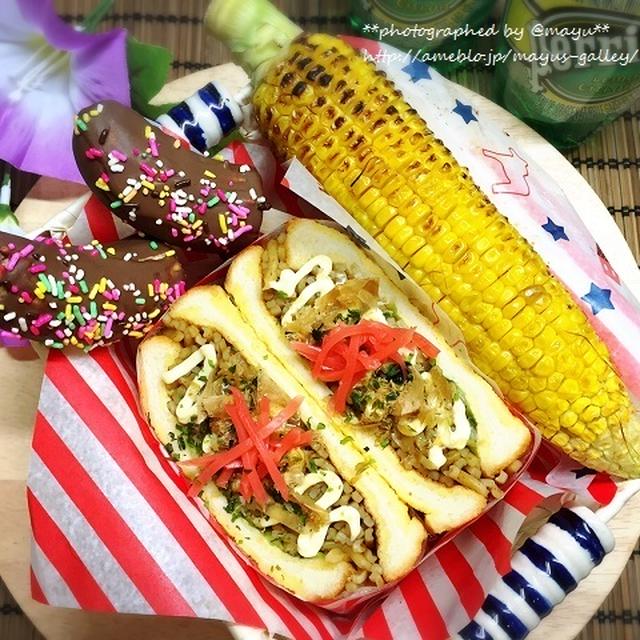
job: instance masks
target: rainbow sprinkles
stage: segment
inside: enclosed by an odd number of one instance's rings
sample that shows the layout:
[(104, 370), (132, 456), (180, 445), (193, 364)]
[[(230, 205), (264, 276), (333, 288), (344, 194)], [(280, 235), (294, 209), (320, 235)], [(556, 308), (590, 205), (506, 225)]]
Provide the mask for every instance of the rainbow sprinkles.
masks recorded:
[(151, 327), (154, 320), (185, 291), (182, 268), (175, 256), (175, 250), (138, 238), (123, 240), (108, 246), (95, 241), (81, 246), (60, 243), (52, 238), (41, 236), (32, 241), (0, 232), (0, 323), (5, 332), (41, 341), (46, 347), (61, 348), (70, 345), (86, 350), (109, 343), (124, 336), (140, 339)]
[(165, 133), (138, 114), (116, 103), (105, 102), (88, 108), (75, 119), (74, 151), (81, 173), (91, 188), (113, 213), (139, 230), (171, 244), (201, 251), (227, 254), (233, 244), (235, 251), (257, 237), (262, 218), (261, 211), (269, 206), (261, 192), (260, 179), (249, 165), (237, 166), (216, 158), (210, 158), (192, 151), (187, 143)]

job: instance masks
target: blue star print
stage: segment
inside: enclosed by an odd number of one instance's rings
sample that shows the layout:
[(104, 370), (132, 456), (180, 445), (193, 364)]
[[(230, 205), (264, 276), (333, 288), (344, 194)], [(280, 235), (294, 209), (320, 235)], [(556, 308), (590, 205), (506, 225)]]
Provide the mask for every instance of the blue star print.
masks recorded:
[(431, 77), (428, 64), (415, 60), (409, 64), (402, 69), (402, 71), (408, 74), (412, 82), (416, 82), (419, 80), (425, 79), (429, 80)]
[(547, 217), (547, 222), (541, 227), (553, 237), (554, 241), (563, 240), (569, 240), (569, 239), (565, 232), (564, 227), (557, 225), (554, 221)]
[(592, 282), (589, 293), (584, 296), (581, 299), (588, 303), (591, 307), (593, 315), (597, 315), (601, 311), (605, 309), (613, 309), (615, 308), (611, 301), (611, 290), (607, 289), (602, 289)]
[(471, 105), (463, 103), (456, 98), (456, 107), (452, 111), (457, 114), (461, 116), (466, 124), (468, 124), (472, 121), (477, 121), (477, 117), (473, 114)]

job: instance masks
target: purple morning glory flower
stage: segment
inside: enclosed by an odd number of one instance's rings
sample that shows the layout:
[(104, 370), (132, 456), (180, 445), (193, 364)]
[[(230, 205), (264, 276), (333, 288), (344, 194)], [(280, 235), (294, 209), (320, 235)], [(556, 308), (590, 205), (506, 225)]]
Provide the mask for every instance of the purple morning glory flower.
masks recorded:
[(75, 163), (71, 147), (74, 116), (80, 109), (100, 100), (111, 99), (130, 105), (130, 91), (126, 54), (126, 33), (122, 28), (99, 34), (85, 33), (64, 22), (55, 12), (52, 0), (3, 0), (0, 17), (0, 158), (24, 170), (65, 180), (83, 182)]

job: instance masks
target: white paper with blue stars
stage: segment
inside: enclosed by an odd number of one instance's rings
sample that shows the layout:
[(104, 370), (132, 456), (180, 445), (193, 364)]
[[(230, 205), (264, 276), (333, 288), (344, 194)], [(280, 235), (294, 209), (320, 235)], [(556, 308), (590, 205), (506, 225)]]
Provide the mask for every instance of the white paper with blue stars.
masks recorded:
[(390, 46), (374, 41), (357, 38), (345, 38), (362, 51), (366, 51), (379, 69), (383, 70), (462, 166), (467, 167), (474, 181), (507, 219), (536, 250), (552, 271), (568, 288), (608, 347), (623, 379), (636, 398), (640, 398), (640, 305), (631, 292), (611, 266), (571, 203), (551, 176), (522, 150), (517, 141), (510, 137), (490, 118), (483, 118), (482, 99), (469, 98), (469, 92), (444, 78), (429, 65), (416, 61)]

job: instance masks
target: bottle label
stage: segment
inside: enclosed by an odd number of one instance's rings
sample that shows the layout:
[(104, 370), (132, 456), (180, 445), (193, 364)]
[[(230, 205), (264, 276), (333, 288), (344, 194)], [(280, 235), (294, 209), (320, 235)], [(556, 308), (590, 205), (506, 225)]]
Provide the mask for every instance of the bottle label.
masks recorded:
[[(623, 102), (640, 84), (640, 63), (638, 51), (640, 44), (640, 14), (633, 15), (589, 5), (582, 0), (567, 1), (560, 8), (557, 0), (540, 0), (536, 1), (511, 1), (505, 17), (503, 32), (511, 49), (509, 63), (513, 67), (510, 74), (520, 73), (529, 91), (559, 103), (597, 106), (601, 108)], [(514, 67), (521, 67), (520, 72)]]

